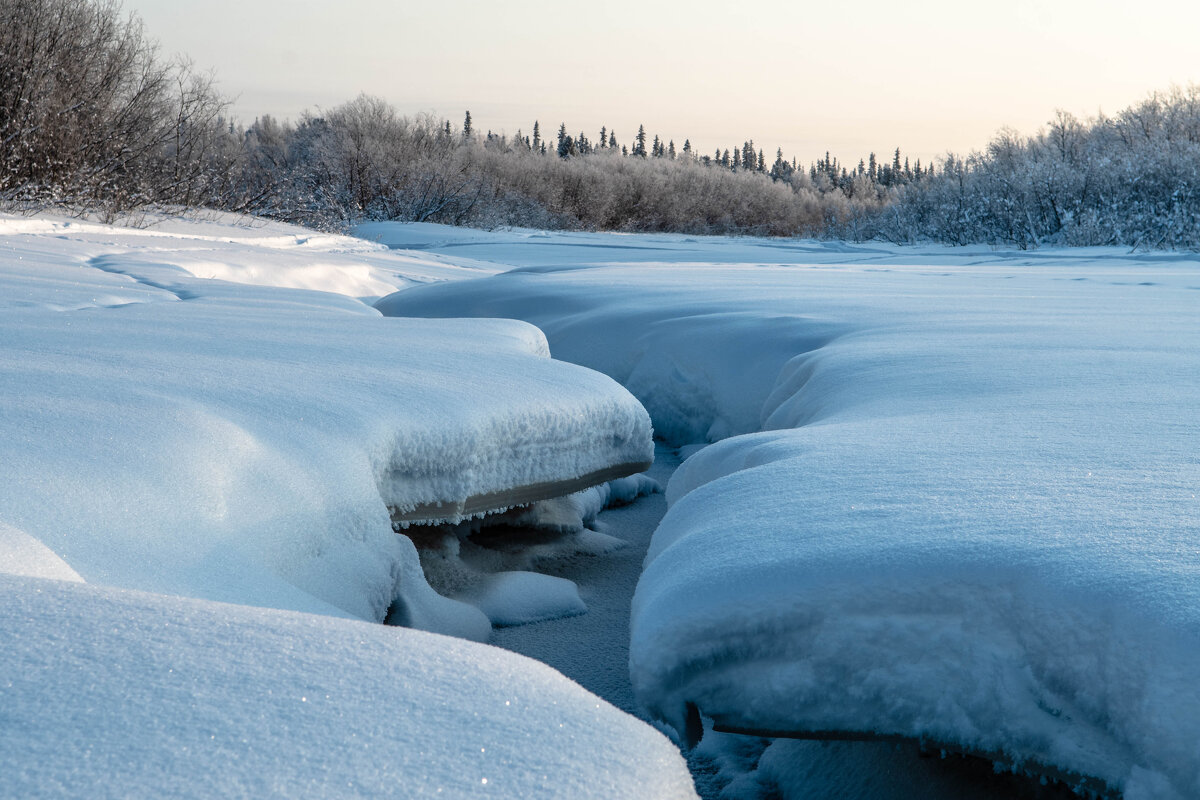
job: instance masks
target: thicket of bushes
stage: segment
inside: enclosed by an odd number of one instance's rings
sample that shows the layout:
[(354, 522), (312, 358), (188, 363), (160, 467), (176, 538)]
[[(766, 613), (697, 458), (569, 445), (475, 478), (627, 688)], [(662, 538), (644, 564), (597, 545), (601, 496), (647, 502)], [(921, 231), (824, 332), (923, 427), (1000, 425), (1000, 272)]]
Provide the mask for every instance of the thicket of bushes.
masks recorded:
[(223, 197), (222, 175), (215, 162), (228, 162), (232, 155), (219, 152), (230, 145), (221, 116), (225, 103), (213, 89), (212, 77), (198, 73), (183, 61), (162, 62), (136, 17), (124, 16), (114, 0), (0, 0), (0, 199), (9, 207), (61, 206), (118, 211), (150, 204), (202, 205)]
[(116, 0), (0, 0), (0, 207), (21, 210), (55, 207), (99, 212), (111, 217), (147, 206), (205, 207), (248, 212), (332, 230), (358, 220), (412, 220), (487, 227), (506, 224), (551, 228), (751, 234), (1034, 246), (1114, 244), (1150, 248), (1200, 248), (1200, 86), (1158, 93), (1114, 116), (1081, 121), (1060, 112), (1046, 129), (1030, 137), (1003, 130), (983, 152), (948, 157), (936, 168), (902, 161), (898, 149), (890, 164), (877, 164), (874, 155), (849, 169), (827, 155), (805, 169), (778, 152), (772, 164), (752, 142), (707, 156), (639, 132), (629, 148), (602, 129), (597, 143), (559, 128), (557, 143), (544, 141), (535, 122), (533, 137), (478, 134), (467, 117), (461, 128), (425, 115), (406, 119), (381, 99), (362, 96), (322, 114), (307, 113), (294, 123), (262, 117), (246, 128), (231, 123), (211, 77), (183, 61), (162, 60), (136, 17), (123, 15)]
[(964, 158), (949, 157), (935, 179), (903, 190), (889, 207), (872, 216), (863, 234), (901, 242), (928, 240), (958, 244), (977, 242), (1031, 248), (1046, 244), (1081, 245), (1121, 245), (1136, 248), (1200, 249), (1200, 87), (1194, 85), (1155, 94), (1116, 115), (1081, 121), (1061, 111), (1044, 130), (1030, 137), (1003, 130), (983, 151)]
[(853, 199), (835, 187), (817, 188), (808, 175), (795, 173), (780, 181), (765, 171), (707, 165), (695, 157), (637, 156), (609, 146), (574, 154), (536, 147), (522, 137), (481, 136), (451, 128), (445, 121), (426, 117), (404, 118), (382, 100), (362, 96), (319, 117), (307, 115), (296, 124), (279, 124), (269, 118), (257, 120), (244, 134), (246, 154), (239, 193), (257, 213), (329, 228), (358, 219), (395, 219), (489, 226), (507, 224), (556, 228), (780, 235), (817, 234), (829, 224), (883, 203), (879, 194)]

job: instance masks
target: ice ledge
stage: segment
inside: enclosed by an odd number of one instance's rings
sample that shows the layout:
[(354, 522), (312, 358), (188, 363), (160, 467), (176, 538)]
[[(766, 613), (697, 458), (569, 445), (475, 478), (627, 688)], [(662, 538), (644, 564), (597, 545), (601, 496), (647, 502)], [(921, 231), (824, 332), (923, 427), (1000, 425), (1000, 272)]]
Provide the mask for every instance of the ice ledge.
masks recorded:
[(575, 493), (591, 487), (646, 471), (652, 466), (651, 460), (616, 464), (592, 471), (580, 476), (563, 480), (538, 482), (507, 489), (477, 494), (458, 501), (443, 501), (420, 504), (408, 511), (389, 506), (392, 523), (403, 528), (411, 524), (457, 522), (494, 511), (501, 511), (543, 500), (547, 500)]

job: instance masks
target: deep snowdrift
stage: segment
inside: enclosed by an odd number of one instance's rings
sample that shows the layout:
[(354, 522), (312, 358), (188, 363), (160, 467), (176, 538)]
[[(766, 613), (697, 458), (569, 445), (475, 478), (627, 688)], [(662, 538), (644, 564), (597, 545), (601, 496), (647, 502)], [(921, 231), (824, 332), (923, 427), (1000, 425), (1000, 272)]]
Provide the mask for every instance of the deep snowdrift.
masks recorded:
[[(5, 238), (0, 361), (0, 455), (9, 476), (0, 486), (1, 521), (45, 545), (87, 581), (226, 601), (323, 612), (336, 608), (363, 619), (381, 620), (396, 596), (402, 572), (413, 564), (411, 549), (391, 531), (387, 508), (446, 507), (520, 487), (569, 481), (614, 467), (651, 460), (650, 423), (636, 401), (605, 376), (549, 359), (542, 333), (524, 323), (487, 320), (454, 321), (388, 320), (358, 301), (328, 293), (237, 285), (195, 278), (177, 265), (191, 255), (174, 250), (177, 238), (95, 228), (63, 241), (38, 232)], [(269, 245), (221, 244), (239, 260), (274, 264)], [(13, 228), (42, 221), (13, 220)]]
[[(228, 218), (134, 230), (61, 220), (0, 217), (0, 619), (0, 796), (464, 796), (547, 797), (694, 796), (686, 766), (667, 739), (535, 662), (489, 647), (347, 619), (382, 621), (390, 608), (415, 627), (486, 639), (491, 624), (480, 610), (436, 594), (425, 579), (412, 541), (393, 532), (388, 509), (449, 508), (523, 487), (557, 485), (652, 457), (649, 419), (635, 400), (608, 377), (550, 359), (543, 334), (523, 322), (388, 320), (360, 300), (417, 282), (477, 275), (431, 256), (404, 256), (355, 240), (276, 225), (241, 227)], [(488, 607), (510, 612), (520, 600), (492, 587)]]
[[(523, 270), (454, 286), (424, 287), (379, 301), (384, 313), (499, 316), (530, 320), (545, 331), (556, 356), (601, 369), (626, 385), (650, 409), (657, 430), (678, 442), (722, 439), (687, 460), (667, 489), (673, 506), (657, 532), (635, 600), (631, 660), (635, 689), (648, 708), (683, 733), (690, 704), (727, 727), (795, 733), (845, 731), (911, 736), (1097, 776), (1132, 797), (1200, 796), (1200, 694), (1193, 679), (1200, 656), (1200, 458), (1200, 273), (1194, 260), (1168, 255), (1134, 258), (1103, 250), (1008, 254), (978, 250), (784, 247), (752, 240), (717, 240), (711, 248), (677, 237), (609, 237), (609, 249), (564, 256), (565, 236), (548, 264), (543, 243), (495, 233), (502, 257)], [(479, 244), (454, 248), (474, 257)]]
[(300, 613), (246, 607), (0, 574), (0, 626), (6, 645), (0, 649), (0, 795), (7, 797), (324, 797), (694, 798), (690, 777), (676, 748), (664, 737), (538, 662), (494, 648), (426, 633)]

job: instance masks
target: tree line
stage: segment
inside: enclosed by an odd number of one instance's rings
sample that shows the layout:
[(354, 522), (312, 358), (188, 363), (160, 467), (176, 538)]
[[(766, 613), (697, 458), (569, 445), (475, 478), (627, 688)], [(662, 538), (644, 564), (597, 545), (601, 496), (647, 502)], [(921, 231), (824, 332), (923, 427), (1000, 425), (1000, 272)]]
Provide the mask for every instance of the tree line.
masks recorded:
[(116, 216), (147, 206), (233, 210), (334, 230), (362, 220), (431, 221), (457, 225), (828, 237), (899, 242), (985, 243), (1029, 248), (1052, 244), (1194, 249), (1200, 247), (1200, 87), (1159, 92), (1114, 116), (1081, 120), (1060, 111), (1045, 129), (1029, 137), (1002, 130), (983, 151), (922, 165), (895, 152), (844, 164), (828, 153), (806, 166), (776, 150), (773, 160), (752, 139), (708, 153), (640, 129), (626, 140), (605, 125), (595, 137), (560, 126), (548, 136), (537, 121), (529, 134), (480, 133), (468, 111), (460, 127), (430, 115), (403, 116), (382, 99), (363, 95), (324, 112), (306, 112), (293, 122), (261, 117), (245, 127), (232, 121), (212, 78), (184, 60), (163, 60), (135, 15), (123, 15), (117, 0), (0, 0), (0, 206), (11, 211), (54, 207)]
[(752, 141), (707, 156), (640, 130), (625, 144), (607, 127), (594, 139), (560, 125), (556, 141), (535, 122), (531, 136), (477, 133), (468, 112), (460, 129), (430, 115), (404, 116), (380, 98), (362, 96), (327, 111), (303, 113), (295, 122), (262, 117), (245, 127), (232, 122), (212, 78), (184, 60), (163, 60), (135, 14), (123, 15), (118, 0), (0, 0), (0, 205), (9, 210), (61, 209), (99, 212), (111, 218), (147, 206), (204, 207), (247, 212), (328, 229), (363, 220), (417, 220), (483, 226), (510, 225), (611, 230), (810, 235), (887, 203), (899, 172), (847, 170), (828, 159), (805, 170), (778, 154), (770, 166)]
[(1153, 93), (1142, 101), (1110, 117), (1102, 115), (1084, 121), (1060, 110), (1043, 130), (1027, 137), (1006, 129), (994, 137), (985, 150), (962, 157), (949, 155), (934, 179), (904, 189), (886, 206), (864, 222), (862, 236), (901, 242), (934, 241), (952, 244), (984, 243), (1029, 249), (1045, 245), (1118, 245), (1138, 249), (1200, 249), (1200, 85)]

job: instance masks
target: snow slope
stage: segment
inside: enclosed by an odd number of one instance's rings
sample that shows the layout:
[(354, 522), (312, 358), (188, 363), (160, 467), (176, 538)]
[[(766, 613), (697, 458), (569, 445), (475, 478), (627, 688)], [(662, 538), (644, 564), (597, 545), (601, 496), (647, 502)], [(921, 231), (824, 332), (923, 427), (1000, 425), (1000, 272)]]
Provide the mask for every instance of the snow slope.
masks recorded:
[[(729, 728), (795, 733), (841, 731), (910, 736), (1098, 777), (1131, 797), (1200, 797), (1200, 694), (1193, 678), (1200, 659), (1200, 425), (1200, 268), (1190, 255), (1129, 256), (1109, 249), (1008, 253), (978, 249), (859, 247), (721, 239), (710, 244), (679, 237), (530, 236), (497, 232), (495, 253), (518, 270), (470, 283), (418, 288), (378, 302), (385, 314), (516, 317), (540, 326), (556, 356), (601, 369), (627, 386), (649, 408), (657, 431), (679, 443), (720, 440), (685, 461), (667, 489), (672, 507), (655, 535), (633, 607), (631, 664), (635, 688), (646, 708), (684, 733), (690, 705)], [(459, 247), (431, 242), (423, 252), (476, 254), (484, 248), (476, 236)]]
[(0, 574), (0, 628), (6, 640), (0, 651), (0, 797), (489, 797), (532, 798), (695, 797), (679, 751), (664, 737), (537, 662), (495, 648), (421, 632), (325, 617)]

